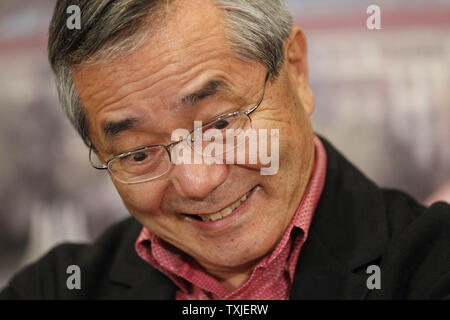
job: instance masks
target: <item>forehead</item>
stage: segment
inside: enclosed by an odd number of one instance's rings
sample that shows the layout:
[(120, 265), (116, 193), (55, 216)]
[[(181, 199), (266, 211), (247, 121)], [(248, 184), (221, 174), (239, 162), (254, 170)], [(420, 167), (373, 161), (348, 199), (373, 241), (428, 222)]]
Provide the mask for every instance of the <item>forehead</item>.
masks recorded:
[[(171, 4), (162, 21), (158, 20), (159, 25), (154, 26), (149, 23), (148, 27), (152, 29), (143, 46), (132, 52), (127, 52), (108, 61), (102, 61), (95, 65), (84, 67), (73, 72), (74, 81), (83, 98), (91, 98), (92, 91), (96, 91), (95, 85), (109, 80), (115, 80), (107, 85), (115, 89), (119, 89), (126, 83), (145, 76), (154, 76), (155, 83), (161, 78), (167, 77), (171, 74), (182, 74), (191, 69), (203, 61), (217, 57), (231, 54), (224, 30), (224, 23), (223, 14), (210, 0), (179, 0)], [(104, 101), (104, 96), (98, 98)]]
[(98, 130), (98, 122), (112, 113), (116, 115), (129, 112), (136, 113), (137, 109), (133, 110), (124, 110), (124, 106), (136, 105), (136, 101), (144, 101), (148, 105), (167, 105), (171, 102), (165, 99), (175, 99), (185, 91), (189, 90), (190, 81), (195, 77), (206, 77), (205, 70), (218, 74), (232, 71), (234, 57), (226, 38), (223, 14), (212, 1), (198, 0), (179, 0), (171, 4), (162, 24), (153, 28), (150, 35), (146, 40), (145, 44), (130, 54), (74, 71), (73, 76), (76, 87), (89, 118), (94, 122), (94, 129), (90, 126), (90, 130)]
[[(206, 118), (212, 115), (199, 113), (207, 110), (192, 109), (197, 114), (182, 113), (170, 108), (179, 100), (213, 79), (226, 81), (229, 92), (233, 92), (233, 96), (242, 96), (253, 84), (260, 83), (263, 75), (255, 72), (255, 64), (239, 60), (234, 53), (227, 39), (225, 20), (222, 11), (210, 0), (179, 0), (174, 3), (173, 8), (167, 15), (164, 23), (153, 29), (143, 45), (130, 54), (112, 59), (97, 65), (89, 66), (73, 72), (73, 79), (89, 120), (89, 137), (93, 143), (107, 146), (111, 141), (106, 141), (105, 124), (113, 122), (118, 123), (125, 119), (139, 119), (140, 129), (133, 131), (127, 131), (127, 140), (135, 138), (145, 140), (146, 135), (165, 136), (175, 129), (183, 127), (183, 121), (192, 116)], [(263, 74), (266, 70), (261, 67)], [(135, 141), (129, 144), (139, 143)]]

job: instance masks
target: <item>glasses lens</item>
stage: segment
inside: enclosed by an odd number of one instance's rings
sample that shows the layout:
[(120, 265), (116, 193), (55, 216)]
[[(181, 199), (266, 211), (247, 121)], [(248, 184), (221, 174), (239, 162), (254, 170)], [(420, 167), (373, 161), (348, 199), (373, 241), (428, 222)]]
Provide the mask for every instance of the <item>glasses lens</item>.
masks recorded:
[(245, 142), (245, 137), (248, 130), (251, 129), (251, 119), (244, 113), (235, 113), (221, 117), (201, 128), (198, 128), (191, 133), (186, 140), (192, 149), (197, 153), (210, 157), (217, 157), (232, 151)]
[(155, 179), (167, 173), (170, 167), (170, 160), (169, 155), (164, 147), (160, 146), (146, 148), (130, 153), (125, 156), (114, 159), (109, 163), (108, 168), (112, 175), (118, 180), (124, 183), (137, 183)]

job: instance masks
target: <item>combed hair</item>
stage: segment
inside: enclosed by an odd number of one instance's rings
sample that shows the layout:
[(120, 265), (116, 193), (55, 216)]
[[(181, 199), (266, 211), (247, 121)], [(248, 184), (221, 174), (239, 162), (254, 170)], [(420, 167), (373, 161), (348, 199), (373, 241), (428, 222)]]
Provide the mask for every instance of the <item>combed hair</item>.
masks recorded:
[[(86, 145), (90, 146), (88, 131), (88, 119), (81, 101), (74, 84), (71, 73), (74, 68), (82, 67), (91, 63), (98, 63), (110, 59), (119, 53), (131, 52), (144, 43), (146, 38), (151, 31), (151, 27), (144, 28), (145, 22), (151, 20), (153, 25), (162, 24), (170, 9), (170, 4), (176, 0), (58, 0), (55, 7), (49, 30), (48, 53), (49, 61), (54, 74), (59, 99), (65, 113), (82, 138)], [(288, 36), (292, 27), (292, 18), (284, 0), (204, 0), (213, 2), (224, 11), (226, 22), (226, 35), (237, 57), (246, 61), (254, 61), (264, 64), (272, 74), (274, 79), (278, 76), (284, 61), (283, 46), (284, 41)], [(68, 15), (66, 11), (70, 5), (76, 5), (80, 8), (82, 25), (80, 30), (67, 28), (66, 24)]]

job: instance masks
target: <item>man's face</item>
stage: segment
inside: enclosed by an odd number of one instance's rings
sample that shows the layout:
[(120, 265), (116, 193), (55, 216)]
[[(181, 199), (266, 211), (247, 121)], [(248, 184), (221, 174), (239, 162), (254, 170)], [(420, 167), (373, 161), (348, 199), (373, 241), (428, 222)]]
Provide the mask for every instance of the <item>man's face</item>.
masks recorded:
[[(304, 45), (298, 34), (288, 39), (286, 47), (286, 62), (278, 79), (274, 82), (269, 81), (263, 103), (251, 116), (254, 129), (275, 128), (280, 129), (279, 172), (272, 176), (262, 176), (258, 165), (197, 164), (173, 166), (167, 174), (153, 181), (137, 184), (124, 184), (112, 179), (127, 209), (138, 221), (159, 237), (188, 254), (213, 274), (246, 270), (273, 248), (284, 232), (300, 202), (309, 179), (314, 157), (313, 136), (309, 119), (313, 106), (313, 100), (308, 86)], [(180, 127), (192, 131), (194, 120), (205, 122), (225, 112), (238, 110), (255, 104), (261, 96), (267, 70), (263, 65), (242, 61), (236, 58), (226, 39), (222, 13), (211, 3), (200, 0), (176, 1), (165, 25), (155, 30), (144, 46), (125, 58), (116, 58), (109, 62), (75, 71), (74, 80), (89, 119), (90, 138), (98, 150), (100, 158), (105, 162), (114, 156), (144, 146), (171, 143), (171, 132)], [(228, 89), (198, 99), (194, 104), (179, 103), (181, 98), (203, 87), (209, 80), (222, 80)], [(228, 217), (212, 222), (202, 222), (188, 215), (216, 213), (239, 200), (251, 191), (250, 196)], [(105, 123), (122, 121), (130, 118), (139, 120), (106, 138), (104, 131)]]

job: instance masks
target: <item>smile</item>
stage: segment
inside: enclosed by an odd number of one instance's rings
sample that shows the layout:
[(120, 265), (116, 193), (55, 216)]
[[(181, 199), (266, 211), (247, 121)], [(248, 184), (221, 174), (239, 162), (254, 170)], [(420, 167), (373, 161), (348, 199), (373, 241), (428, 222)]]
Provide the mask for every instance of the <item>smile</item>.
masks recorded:
[(236, 201), (220, 211), (212, 214), (194, 215), (189, 215), (189, 217), (205, 222), (217, 221), (225, 218), (231, 215), (240, 205), (246, 201), (252, 192), (253, 192), (254, 188), (253, 189), (246, 193), (246, 194)]

